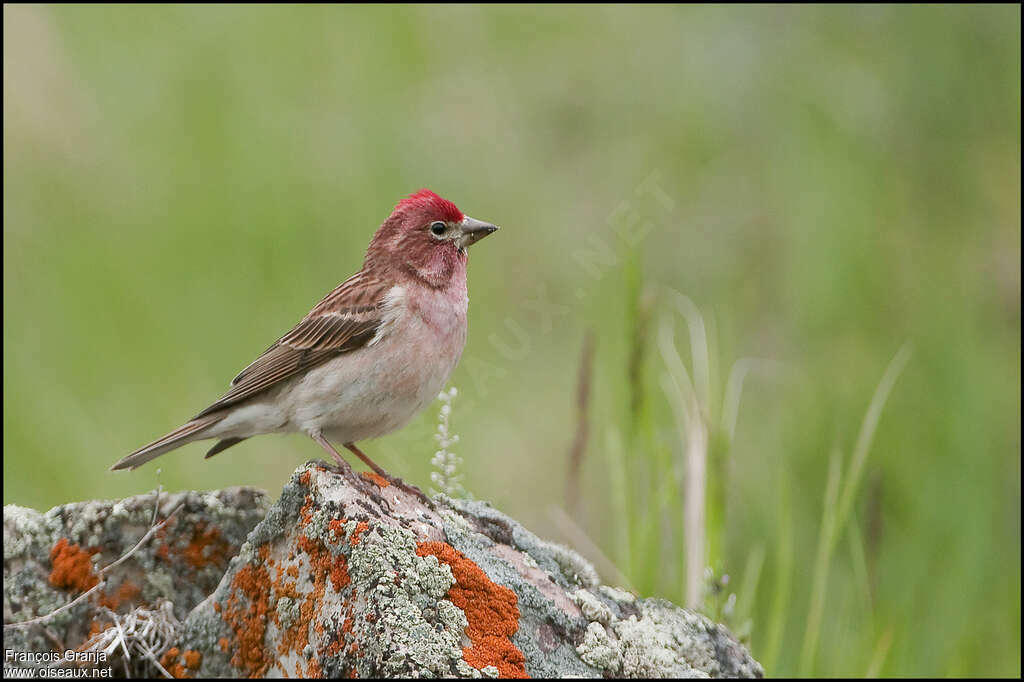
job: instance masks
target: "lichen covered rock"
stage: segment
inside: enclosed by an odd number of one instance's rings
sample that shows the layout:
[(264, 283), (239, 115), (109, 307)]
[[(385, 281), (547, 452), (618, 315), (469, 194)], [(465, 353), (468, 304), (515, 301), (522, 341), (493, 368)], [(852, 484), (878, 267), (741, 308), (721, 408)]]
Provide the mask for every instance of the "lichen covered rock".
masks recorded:
[(271, 504), (264, 493), (248, 488), (232, 488), (208, 493), (195, 492), (160, 495), (158, 511), (156, 492), (116, 501), (94, 501), (65, 504), (43, 513), (14, 505), (4, 507), (4, 624), (10, 624), (53, 612), (100, 583), (99, 570), (129, 552), (153, 525), (155, 510), (158, 523), (175, 510), (173, 517), (124, 561), (105, 574), (103, 583), (89, 598), (47, 620), (44, 627), (4, 628), (5, 646), (20, 651), (49, 651), (57, 647), (77, 649), (90, 637), (112, 625), (111, 614), (124, 614), (136, 608), (166, 609), (168, 620), (182, 619), (218, 585), (232, 557), (238, 553), (247, 536), (265, 514)]
[(97, 639), (135, 625), (149, 633), (158, 620), (163, 634), (140, 643), (121, 663), (129, 674), (186, 677), (675, 677), (762, 676), (761, 668), (723, 627), (662, 600), (640, 599), (622, 589), (602, 585), (592, 566), (569, 548), (540, 539), (489, 505), (437, 496), (429, 503), (378, 476), (336, 472), (318, 461), (297, 470), (273, 506), (262, 493), (243, 488), (162, 496), (158, 520), (180, 504), (182, 509), (130, 558), (101, 577), (97, 570), (129, 551), (153, 524), (154, 494), (119, 501), (70, 504), (42, 513), (10, 505), (4, 509), (4, 623), (49, 613), (96, 586), (89, 598), (39, 625), (4, 629), (8, 647), (28, 651), (96, 646)]
[(600, 586), (594, 568), (569, 549), (543, 541), (485, 503), (458, 501), (439, 495), (429, 507), (413, 495), (376, 477), (337, 473), (318, 463), (311, 463), (297, 471), (265, 519), (255, 528), (211, 596), (196, 607), (184, 622), (178, 650), (204, 652), (195, 676), (412, 677), (716, 676), (761, 675), (761, 668), (723, 628), (665, 602), (637, 599), (625, 591)]

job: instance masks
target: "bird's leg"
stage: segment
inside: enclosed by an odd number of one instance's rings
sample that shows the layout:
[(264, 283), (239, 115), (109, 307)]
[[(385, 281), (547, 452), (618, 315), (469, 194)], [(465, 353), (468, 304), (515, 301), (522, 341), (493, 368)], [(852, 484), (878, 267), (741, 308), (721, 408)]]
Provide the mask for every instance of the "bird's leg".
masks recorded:
[(406, 483), (400, 479), (392, 476), (383, 469), (377, 465), (353, 443), (349, 442), (342, 445), (355, 454), (377, 474), (389, 482), (406, 491), (415, 495), (429, 505), (433, 505), (431, 501), (418, 487)]
[(386, 479), (393, 482), (392, 477), (384, 470), (376, 464), (352, 442), (342, 444), (344, 447), (356, 455), (377, 474)]
[(315, 435), (311, 434), (311, 438), (315, 441), (326, 451), (330, 454), (337, 463), (338, 470), (343, 473), (353, 473), (351, 466), (336, 450), (333, 446), (323, 435), (319, 433)]

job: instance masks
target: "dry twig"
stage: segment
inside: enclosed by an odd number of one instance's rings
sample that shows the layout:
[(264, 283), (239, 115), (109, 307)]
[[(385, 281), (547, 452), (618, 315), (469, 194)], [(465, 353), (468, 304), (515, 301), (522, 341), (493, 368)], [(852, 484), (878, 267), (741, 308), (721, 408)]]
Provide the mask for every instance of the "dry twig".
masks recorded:
[(570, 513), (574, 515), (578, 515), (579, 483), (583, 459), (585, 454), (589, 432), (589, 411), (594, 355), (594, 334), (589, 330), (585, 336), (579, 370), (577, 390), (577, 426), (573, 441), (569, 451), (569, 467), (566, 485), (566, 505)]

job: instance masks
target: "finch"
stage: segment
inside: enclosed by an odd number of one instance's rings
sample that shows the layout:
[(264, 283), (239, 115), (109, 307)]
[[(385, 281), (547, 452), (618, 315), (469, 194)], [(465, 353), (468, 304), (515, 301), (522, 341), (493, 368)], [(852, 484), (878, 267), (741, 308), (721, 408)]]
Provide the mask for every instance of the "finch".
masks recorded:
[(460, 359), (467, 336), (467, 247), (498, 230), (498, 226), (465, 216), (453, 203), (424, 188), (401, 201), (372, 237), (361, 269), (324, 297), (302, 320), (234, 378), (227, 393), (177, 429), (127, 455), (111, 469), (132, 469), (194, 440), (218, 439), (206, 454), (208, 458), (252, 436), (269, 433), (302, 432), (314, 440), (344, 469), (351, 468), (330, 442), (340, 442), (378, 474), (395, 481), (355, 446), (358, 441), (378, 437), (399, 429), (436, 397)]

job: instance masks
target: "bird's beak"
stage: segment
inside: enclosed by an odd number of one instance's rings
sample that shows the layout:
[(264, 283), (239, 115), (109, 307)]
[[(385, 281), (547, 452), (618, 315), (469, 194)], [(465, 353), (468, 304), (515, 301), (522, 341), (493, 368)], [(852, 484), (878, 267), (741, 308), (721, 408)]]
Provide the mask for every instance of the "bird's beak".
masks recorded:
[(498, 226), (466, 216), (459, 225), (459, 236), (455, 239), (458, 246), (463, 249), (471, 245), (498, 230)]

